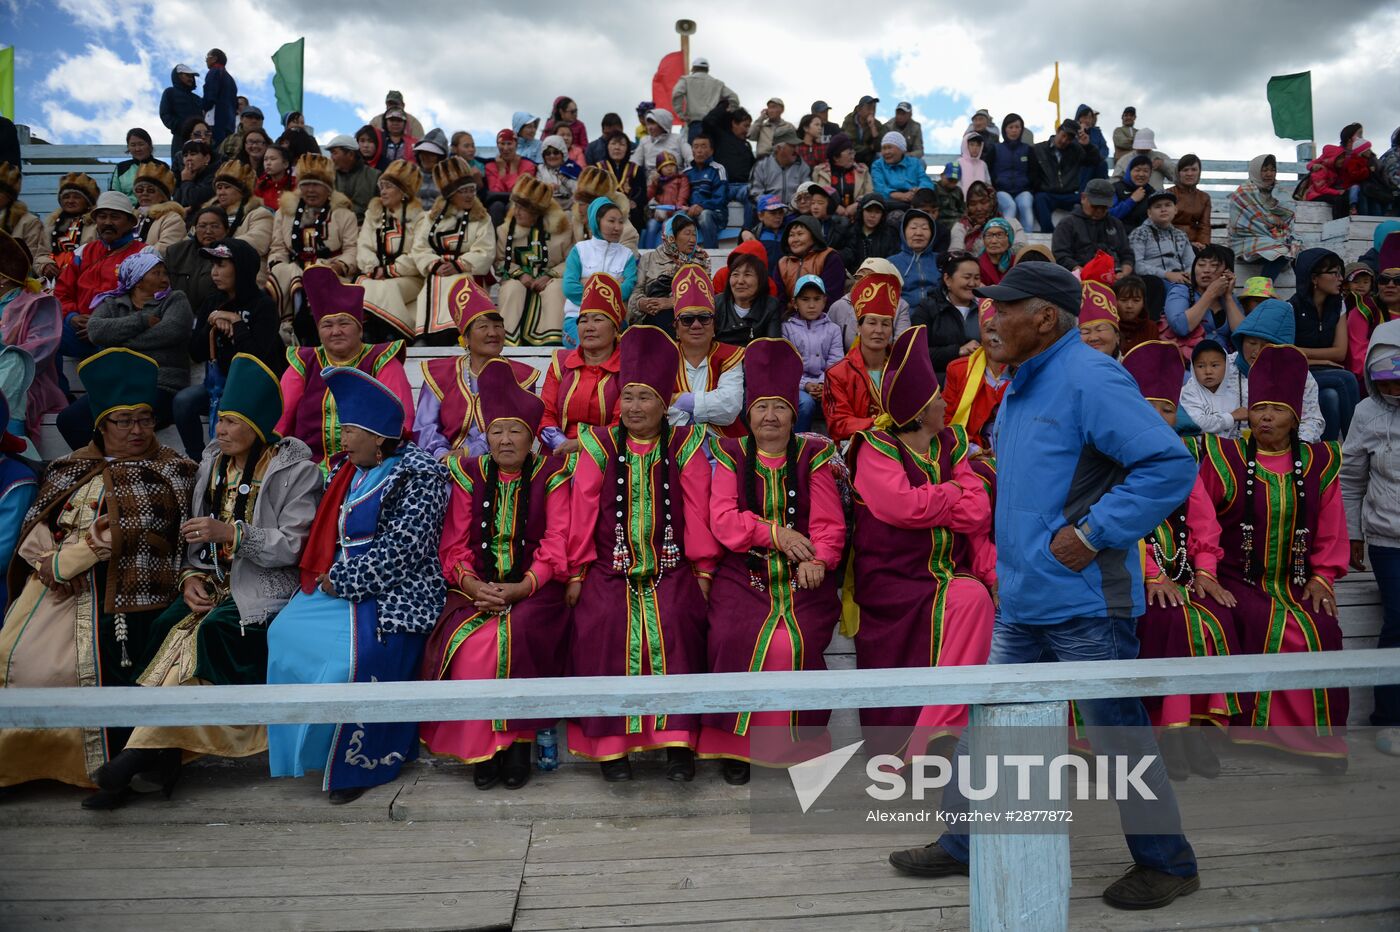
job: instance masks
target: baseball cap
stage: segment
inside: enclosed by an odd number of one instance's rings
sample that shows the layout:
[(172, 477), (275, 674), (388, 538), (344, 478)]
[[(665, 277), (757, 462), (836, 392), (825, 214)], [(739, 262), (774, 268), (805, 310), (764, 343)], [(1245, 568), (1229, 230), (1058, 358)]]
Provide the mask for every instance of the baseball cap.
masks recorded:
[(800, 294), (806, 286), (813, 286), (819, 289), (825, 295), (825, 286), (822, 278), (814, 274), (807, 274), (799, 278), (796, 282), (793, 291), (794, 297)]
[(976, 111), (973, 116), (982, 116), (986, 117), (991, 121), (991, 115), (987, 109), (983, 108)]
[(943, 177), (961, 181), (961, 168), (959, 164), (955, 162), (949, 162), (944, 167), (942, 174)]
[(249, 106), (242, 111), (239, 115), (240, 117), (255, 117), (259, 119), (264, 119), (264, 115), (260, 108), (253, 106)]
[(402, 119), (406, 119), (406, 115), (404, 110), (397, 108), (395, 108), (388, 111), (385, 115), (386, 120), (395, 118)]
[(857, 106), (863, 106), (872, 103), (878, 103), (880, 98), (868, 95), (864, 95), (860, 99)]
[(812, 103), (810, 112), (814, 113), (822, 113), (830, 110), (830, 106), (825, 100), (817, 100)]
[(229, 246), (222, 243), (216, 243), (215, 245), (201, 248), (200, 252), (208, 258), (219, 260), (233, 260), (233, 253)]
[(786, 210), (786, 206), (778, 195), (761, 195), (756, 202), (756, 210), (760, 212), (776, 210)]
[(198, 75), (198, 72), (190, 66), (186, 64), (180, 63), (175, 66), (174, 70), (176, 73), (183, 74)]
[(344, 134), (340, 134), (333, 138), (326, 146), (327, 149), (343, 148), (345, 149), (354, 150), (358, 148), (356, 141), (351, 136)]
[(777, 97), (770, 97), (767, 102), (769, 104), (776, 104), (785, 107), (785, 104), (781, 98)]
[(801, 139), (794, 130), (789, 129), (785, 129), (773, 135), (773, 146), (786, 144), (795, 146), (801, 144)]
[(907, 101), (902, 101), (897, 104), (895, 108), (897, 112), (907, 112), (912, 113), (912, 104)]
[(1131, 114), (1136, 115), (1136, 110), (1135, 106), (1126, 106), (1123, 111), (1124, 114)]
[(708, 59), (705, 57), (696, 57), (692, 63), (692, 68), (699, 68), (708, 69), (710, 65)]
[(404, 99), (402, 92), (397, 90), (389, 90), (385, 96), (386, 103), (392, 101), (401, 104), (403, 103)]
[(974, 289), (974, 296), (1000, 302), (1011, 302), (1032, 298), (1042, 298), (1064, 310), (1077, 314), (1082, 303), (1082, 284), (1072, 273), (1055, 263), (1033, 262), (1013, 266), (998, 284)]
[(1169, 191), (1156, 191), (1147, 198), (1147, 206), (1150, 207), (1156, 203), (1162, 201), (1169, 201), (1174, 204), (1178, 202), (1176, 195)]
[(1087, 185), (1084, 192), (1089, 203), (1094, 206), (1112, 206), (1115, 198), (1113, 183), (1106, 179), (1092, 179)]

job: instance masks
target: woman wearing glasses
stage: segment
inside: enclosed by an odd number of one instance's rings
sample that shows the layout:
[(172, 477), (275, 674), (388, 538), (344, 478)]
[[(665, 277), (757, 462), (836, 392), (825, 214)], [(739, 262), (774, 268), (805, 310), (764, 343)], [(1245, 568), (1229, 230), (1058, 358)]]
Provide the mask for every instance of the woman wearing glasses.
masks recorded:
[[(188, 511), (196, 465), (158, 442), (155, 433), (159, 365), (154, 359), (126, 349), (110, 348), (91, 356), (78, 367), (95, 427), (87, 444), (46, 467), (35, 502), (25, 518), (8, 581), (13, 600), (0, 634), (0, 687), (133, 686), (160, 644), (154, 621), (177, 596), (181, 558), (180, 527)], [(128, 729), (0, 729), (0, 788), (45, 778), (83, 787), (95, 787), (94, 773), (125, 744)], [(84, 808), (107, 809), (121, 804), (123, 794), (99, 792), (85, 800)]]

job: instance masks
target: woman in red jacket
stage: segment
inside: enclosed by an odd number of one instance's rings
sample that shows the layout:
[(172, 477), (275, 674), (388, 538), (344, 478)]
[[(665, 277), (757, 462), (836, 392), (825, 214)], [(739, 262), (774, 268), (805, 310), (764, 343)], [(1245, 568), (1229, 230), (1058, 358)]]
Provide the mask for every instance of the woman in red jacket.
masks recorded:
[(850, 296), (858, 327), (858, 338), (845, 358), (827, 371), (822, 405), (830, 436), (838, 443), (849, 439), (857, 432), (872, 428), (875, 419), (882, 411), (879, 388), (893, 336), (893, 323), (900, 296), (899, 280), (895, 276), (873, 273), (860, 280), (853, 289)]

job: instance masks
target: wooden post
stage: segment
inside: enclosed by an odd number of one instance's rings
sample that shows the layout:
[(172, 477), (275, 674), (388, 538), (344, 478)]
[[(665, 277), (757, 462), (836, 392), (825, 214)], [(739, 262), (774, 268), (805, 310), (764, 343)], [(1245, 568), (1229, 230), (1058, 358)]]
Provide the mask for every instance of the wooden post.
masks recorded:
[[(1043, 825), (1041, 834), (1008, 834), (1000, 825), (987, 832), (978, 832), (974, 823), (970, 841), (970, 927), (975, 932), (1061, 932), (1068, 929), (1070, 870), (1068, 826)], [(970, 752), (974, 761), (986, 754), (1041, 755), (1046, 763), (1067, 752), (1067, 704), (1064, 700), (1020, 704), (974, 705), (971, 711)], [(1015, 772), (1002, 766), (996, 794), (984, 802), (969, 801), (969, 811), (1004, 812), (1011, 809), (1067, 809), (1069, 804), (1050, 802), (1045, 768), (1032, 772), (1030, 800), (1016, 800)], [(986, 786), (974, 767), (971, 788)]]

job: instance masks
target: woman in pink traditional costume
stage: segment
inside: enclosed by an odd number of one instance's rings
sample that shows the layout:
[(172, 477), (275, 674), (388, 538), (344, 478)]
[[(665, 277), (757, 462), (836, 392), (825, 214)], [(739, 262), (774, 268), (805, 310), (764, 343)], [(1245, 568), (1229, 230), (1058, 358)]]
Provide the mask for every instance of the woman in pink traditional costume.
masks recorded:
[[(1243, 653), (1270, 653), (1342, 650), (1342, 639), (1333, 584), (1346, 573), (1350, 551), (1338, 480), (1342, 454), (1335, 442), (1300, 443), (1297, 430), (1308, 373), (1307, 359), (1294, 346), (1270, 345), (1262, 350), (1249, 371), (1250, 440), (1230, 440), (1207, 434), (1202, 469), (1204, 486), (1216, 508), (1222, 532), (1221, 582), (1239, 603), (1232, 609)], [(1322, 772), (1341, 773), (1347, 769), (1347, 749), (1341, 733), (1348, 714), (1348, 690), (1339, 688), (1266, 691), (1240, 695), (1243, 711), (1231, 733), (1236, 742), (1263, 744), (1316, 759)]]
[[(784, 339), (762, 338), (747, 345), (743, 361), (747, 437), (713, 439), (710, 445), (716, 462), (711, 491), (711, 528), (724, 549), (712, 588), (709, 623), (709, 671), (738, 672), (765, 670), (825, 670), (824, 652), (841, 615), (836, 573), (845, 543), (845, 520), (834, 474), (835, 445), (812, 435), (796, 436), (794, 428), (803, 363), (795, 347)], [(748, 783), (751, 761), (784, 766), (828, 752), (831, 744), (824, 730), (831, 712), (825, 710), (716, 713), (705, 716), (699, 747), (700, 757), (721, 757), (725, 781), (737, 785)]]
[[(709, 528), (710, 467), (702, 451), (705, 433), (694, 426), (671, 428), (664, 417), (675, 392), (680, 356), (676, 344), (662, 329), (636, 325), (625, 332), (620, 347), (621, 423), (615, 428), (581, 425), (578, 436), (580, 449), (573, 483), (568, 553), (573, 572), (566, 599), (574, 608), (570, 671), (578, 676), (679, 674), (705, 672), (707, 594), (720, 549)], [(568, 723), (568, 748), (576, 755), (601, 762), (605, 781), (631, 780), (630, 751), (667, 747), (667, 777), (682, 783), (693, 779), (699, 716), (665, 715), (586, 717)]]
[(285, 404), (283, 416), (275, 428), (278, 435), (298, 437), (311, 448), (314, 460), (327, 472), (330, 459), (343, 449), (336, 401), (320, 374), (328, 367), (352, 367), (371, 375), (394, 393), (407, 413), (403, 433), (412, 436), (414, 402), (402, 361), (404, 340), (383, 344), (364, 344), (364, 288), (345, 284), (330, 269), (314, 265), (304, 271), (300, 281), (321, 342), (320, 347), (298, 346), (287, 348), (288, 368), (282, 373), (281, 384)]
[[(857, 433), (847, 456), (853, 478), (855, 514), (849, 577), (854, 577), (854, 607), (859, 613), (855, 640), (857, 665), (860, 669), (985, 664), (989, 655), (994, 614), (995, 548), (990, 538), (992, 512), (987, 486), (973, 468), (967, 436), (962, 426), (944, 427), (946, 407), (929, 357), (926, 328), (920, 325), (903, 332), (896, 341), (879, 388), (884, 412), (873, 429)], [(862, 727), (887, 729), (882, 733), (867, 731), (867, 743), (875, 752), (920, 754), (931, 740), (957, 734), (968, 721), (966, 705), (862, 709)], [(888, 729), (901, 729), (905, 737), (896, 739)]]
[[(427, 645), (421, 679), (513, 679), (564, 675), (570, 612), (564, 601), (567, 565), (570, 459), (531, 453), (544, 402), (518, 383), (517, 375), (507, 360), (491, 359), (476, 377), (489, 455), (448, 459), (453, 488), (439, 554), (450, 588), (446, 606)], [(422, 742), (431, 751), (474, 764), (474, 785), (485, 790), (502, 780), (507, 789), (520, 789), (530, 777), (531, 745), (537, 728), (553, 726), (553, 721), (515, 720), (426, 722), (421, 727)]]
[[(1237, 652), (1234, 621), (1230, 610), (1236, 605), (1235, 597), (1221, 585), (1216, 576), (1221, 556), (1219, 521), (1202, 479), (1198, 478), (1189, 496), (1145, 541), (1146, 614), (1139, 618), (1140, 658), (1167, 658), (1226, 655)], [(1235, 693), (1151, 697), (1144, 699), (1153, 725), (1161, 730), (1158, 740), (1169, 775), (1174, 779), (1184, 780), (1193, 772), (1211, 779), (1220, 773), (1220, 762), (1199, 728), (1186, 727), (1199, 723), (1225, 727), (1240, 708)], [(1121, 360), (1147, 400), (1173, 428), (1184, 377), (1184, 363), (1177, 344), (1153, 339), (1135, 346)], [(1199, 445), (1194, 438), (1184, 438), (1189, 449), (1199, 458)]]

